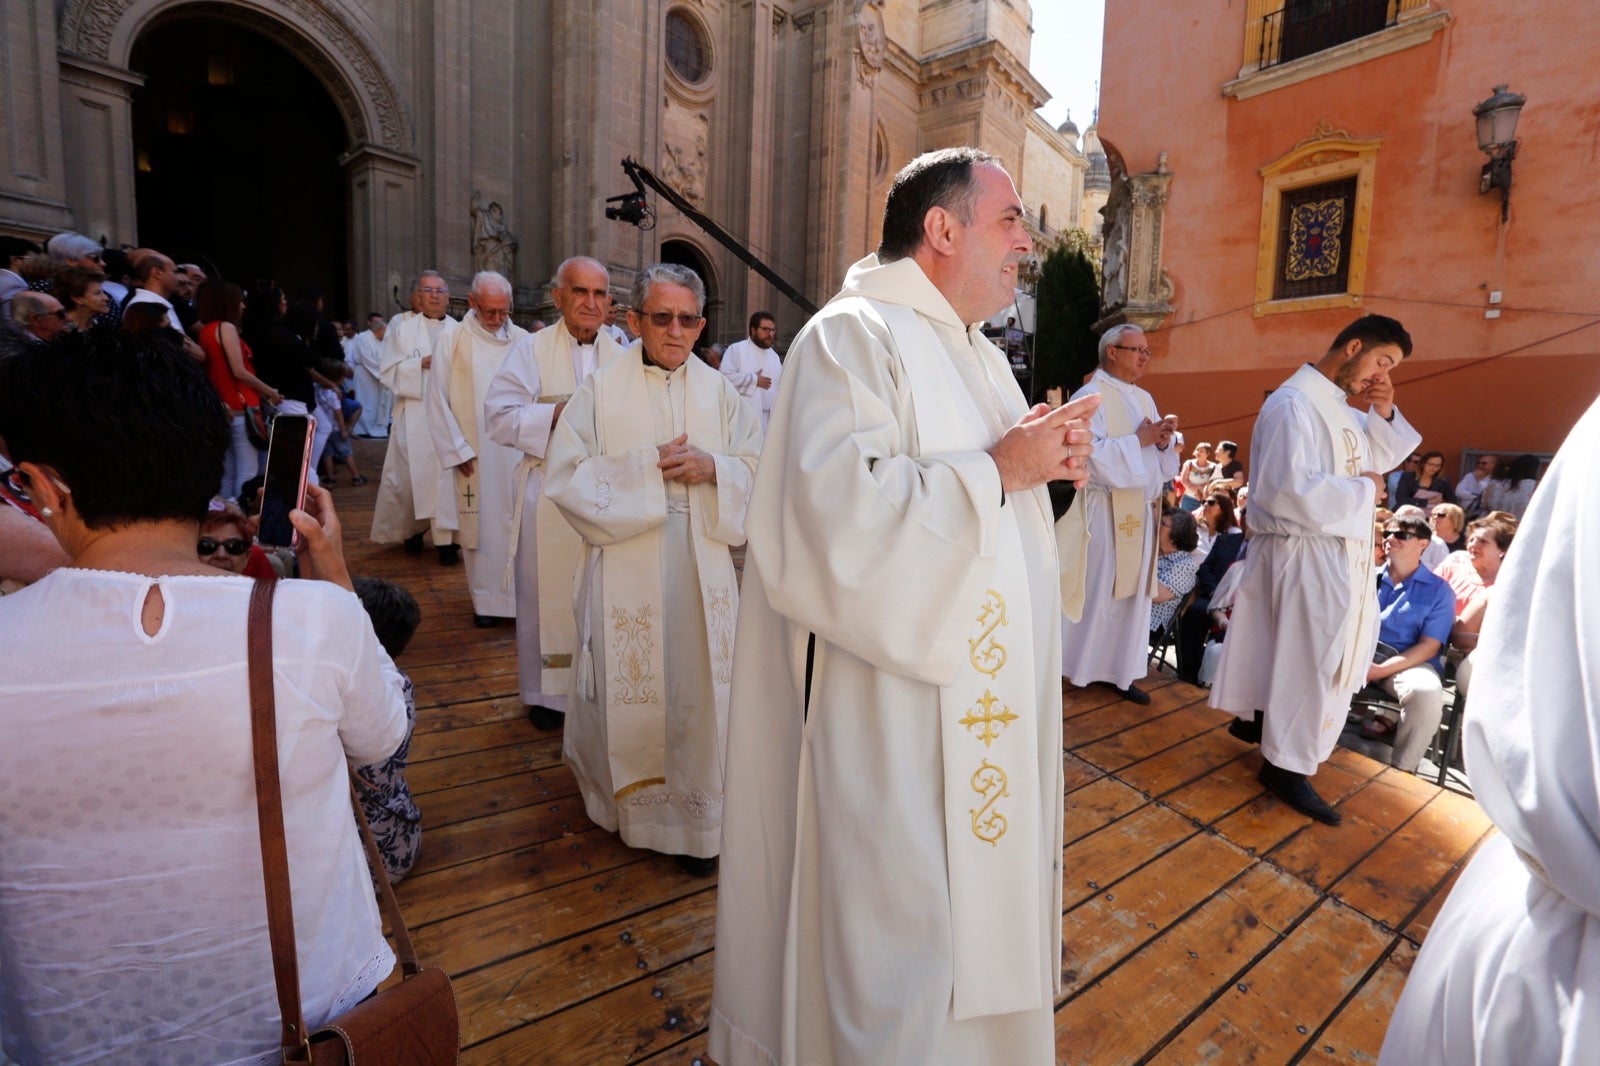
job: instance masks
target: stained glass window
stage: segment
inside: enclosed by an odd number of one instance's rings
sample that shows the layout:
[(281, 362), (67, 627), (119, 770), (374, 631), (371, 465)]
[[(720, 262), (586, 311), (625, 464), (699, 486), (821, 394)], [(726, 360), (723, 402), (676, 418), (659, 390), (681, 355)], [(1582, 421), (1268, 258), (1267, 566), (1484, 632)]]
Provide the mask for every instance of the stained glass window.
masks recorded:
[(684, 11), (675, 9), (666, 15), (666, 55), (669, 66), (684, 82), (695, 85), (704, 81), (710, 71), (710, 49), (699, 25), (693, 17)]
[(1347, 292), (1356, 179), (1352, 177), (1335, 182), (1288, 190), (1282, 194), (1274, 299), (1285, 299)]

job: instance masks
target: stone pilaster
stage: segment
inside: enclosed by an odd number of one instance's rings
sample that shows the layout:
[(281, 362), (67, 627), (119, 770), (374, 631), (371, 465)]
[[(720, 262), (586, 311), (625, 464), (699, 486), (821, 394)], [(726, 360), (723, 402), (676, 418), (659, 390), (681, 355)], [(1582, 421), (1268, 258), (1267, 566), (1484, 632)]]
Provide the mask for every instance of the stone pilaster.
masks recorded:
[(0, 227), (44, 236), (68, 227), (71, 222), (61, 126), (54, 6), (49, 0), (10, 0), (0, 7)]

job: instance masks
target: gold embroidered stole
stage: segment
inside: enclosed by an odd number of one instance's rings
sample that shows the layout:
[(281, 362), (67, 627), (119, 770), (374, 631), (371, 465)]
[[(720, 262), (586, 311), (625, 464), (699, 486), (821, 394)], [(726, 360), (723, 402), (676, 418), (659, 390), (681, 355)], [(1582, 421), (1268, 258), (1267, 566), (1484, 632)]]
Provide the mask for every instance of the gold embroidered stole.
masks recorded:
[[(1351, 597), (1340, 638), (1333, 647), (1340, 657), (1334, 676), (1336, 690), (1355, 692), (1365, 681), (1367, 668), (1370, 664), (1373, 634), (1378, 614), (1374, 573), (1375, 522), (1364, 522), (1365, 536), (1343, 539), (1351, 585)], [(1369, 468), (1370, 462), (1363, 450), (1368, 438), (1354, 411), (1340, 398), (1331, 394), (1328, 379), (1308, 363), (1300, 367), (1281, 387), (1298, 390), (1311, 402), (1327, 429), (1334, 457), (1334, 475), (1355, 478)]]
[[(1042, 798), (1038, 767), (1039, 713), (1059, 713), (1038, 707), (1032, 604), (1019, 522), (1038, 522), (1041, 543), (1050, 517), (1048, 501), (1038, 489), (1010, 494), (997, 519), (996, 555), (982, 601), (951, 606), (970, 617), (964, 646), (948, 650), (962, 664), (954, 681), (939, 688), (946, 850), (951, 899), (954, 1016), (959, 1019), (1043, 1008), (1051, 1002), (1052, 984), (1038, 961), (1055, 938), (1042, 924), (1041, 872), (1056, 860), (1043, 852)], [(1023, 411), (1023, 402), (998, 351), (968, 335), (969, 350), (950, 354), (926, 319), (910, 308), (874, 303), (888, 325), (911, 384), (920, 455), (987, 450)], [(983, 395), (975, 396), (953, 359), (972, 358)], [(1002, 379), (1012, 385), (1007, 393), (996, 386)]]
[[(1114, 543), (1115, 571), (1112, 599), (1123, 599), (1140, 592), (1141, 584), (1147, 592), (1153, 589), (1157, 551), (1156, 538), (1151, 538), (1146, 549), (1146, 535), (1151, 521), (1159, 521), (1159, 501), (1149, 501), (1145, 488), (1110, 488), (1110, 505)], [(1108, 438), (1130, 436), (1137, 432), (1137, 417), (1149, 417), (1151, 412), (1132, 410), (1136, 398), (1113, 385), (1101, 381), (1102, 411), (1106, 421)]]
[(507, 349), (518, 332), (508, 325), (508, 336), (503, 339), (492, 335), (481, 325), (475, 311), (469, 311), (453, 334), (450, 342), (452, 355), (446, 394), (449, 406), (465, 440), (474, 453), (473, 473), (466, 476), (459, 467), (452, 469), (458, 524), (457, 541), (463, 549), (476, 550), (478, 542), (478, 529), (481, 498), (480, 483), (482, 464), (479, 429), (480, 402), (475, 385), (474, 346), (477, 341)]

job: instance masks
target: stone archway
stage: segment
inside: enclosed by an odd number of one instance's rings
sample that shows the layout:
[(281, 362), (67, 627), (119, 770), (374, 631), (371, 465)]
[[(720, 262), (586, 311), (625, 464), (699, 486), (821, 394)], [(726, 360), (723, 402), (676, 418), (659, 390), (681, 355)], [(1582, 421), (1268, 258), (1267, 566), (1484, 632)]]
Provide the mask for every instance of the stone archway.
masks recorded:
[(350, 305), (362, 309), (388, 309), (394, 280), (414, 272), (419, 261), (418, 170), (413, 124), (380, 49), (342, 0), (65, 0), (58, 21), (58, 53), (62, 82), (63, 137), (67, 148), (68, 198), (78, 229), (114, 242), (137, 240), (131, 99), (144, 80), (128, 68), (134, 45), (149, 29), (173, 18), (206, 17), (232, 23), (276, 43), (306, 67), (329, 94), (348, 131), (348, 143), (338, 162), (344, 174), (348, 224), (346, 240)]

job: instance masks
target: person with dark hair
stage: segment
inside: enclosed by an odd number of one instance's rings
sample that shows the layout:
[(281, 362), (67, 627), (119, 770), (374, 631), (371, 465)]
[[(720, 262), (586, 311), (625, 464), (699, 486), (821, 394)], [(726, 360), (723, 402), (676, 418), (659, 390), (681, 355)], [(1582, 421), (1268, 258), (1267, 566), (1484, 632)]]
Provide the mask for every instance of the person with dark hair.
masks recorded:
[(1199, 526), (1198, 530), (1199, 548), (1207, 553), (1220, 536), (1237, 530), (1234, 502), (1226, 491), (1213, 491), (1206, 495), (1200, 510), (1196, 514)]
[[(0, 938), (7, 945), (0, 999), (5, 1054), (21, 1062), (252, 1062), (277, 1056), (282, 1034), (264, 921), (245, 634), (254, 580), (222, 574), (196, 557), (196, 544), (229, 444), (228, 421), (203, 370), (161, 330), (141, 334), (95, 329), (0, 359), (0, 432), (42, 517), (71, 562), (0, 602), (5, 659), (0, 678), (0, 838), (6, 842), (5, 874), (0, 879)], [(290, 518), (305, 543), (301, 562), (316, 579), (280, 583), (272, 626), (277, 742), (283, 758), (281, 784), (306, 1021), (316, 1027), (368, 996), (392, 966), (351, 810), (347, 764), (381, 761), (402, 741), (405, 724), (400, 678), (351, 593), (330, 498), (315, 488)]]
[(774, 347), (776, 332), (775, 318), (768, 311), (758, 311), (750, 316), (748, 338), (728, 346), (723, 352), (717, 369), (733, 383), (735, 387), (758, 414), (764, 433), (767, 428), (782, 372), (782, 363)]
[(1410, 474), (1402, 474), (1392, 499), (1392, 506), (1396, 508), (1409, 505), (1422, 508), (1425, 513), (1434, 505), (1440, 503), (1454, 503), (1456, 498), (1449, 480), (1443, 476), (1444, 454), (1438, 451), (1429, 451), (1422, 454), (1418, 470)]
[(105, 275), (99, 270), (68, 265), (58, 272), (55, 279), (53, 293), (66, 311), (68, 328), (83, 331), (106, 321), (110, 306), (110, 298), (103, 288)]
[(1148, 627), (1152, 635), (1168, 625), (1183, 600), (1195, 586), (1199, 566), (1202, 561), (1195, 552), (1198, 542), (1198, 528), (1192, 513), (1176, 510), (1161, 517), (1155, 593), (1152, 600)]
[(1526, 511), (1538, 482), (1540, 462), (1536, 455), (1524, 454), (1511, 459), (1502, 458), (1496, 468), (1494, 476), (1484, 488), (1480, 497), (1480, 510), (1485, 513), (1496, 511), (1506, 511), (1519, 520)]
[(1208, 492), (1216, 489), (1218, 480), (1224, 483), (1223, 487), (1234, 493), (1246, 485), (1244, 466), (1237, 458), (1238, 444), (1230, 440), (1221, 440), (1217, 446), (1217, 478), (1206, 487)]
[(198, 340), (206, 356), (206, 372), (231, 418), (231, 444), (226, 458), (221, 493), (229, 499), (237, 497), (244, 481), (262, 470), (264, 453), (251, 442), (245, 427), (245, 409), (260, 404), (263, 399), (275, 405), (284, 399), (278, 391), (255, 374), (253, 350), (240, 334), (244, 308), (242, 289), (234, 282), (207, 279), (196, 291), (196, 309), (200, 326)]
[[(305, 338), (315, 326), (315, 310), (300, 300), (292, 308), (279, 286), (270, 281), (258, 281), (247, 294), (242, 334), (254, 353), (255, 370), (260, 379), (280, 394), (279, 414), (311, 415), (316, 402), (315, 388), (318, 383), (330, 384), (316, 369), (319, 359)], [(309, 474), (310, 484), (320, 484), (314, 466)], [(317, 430), (325, 446), (326, 434), (319, 423)], [(291, 309), (295, 313), (292, 323), (289, 315)]]
[(749, 548), (741, 593), (729, 715), (710, 1053), (723, 1066), (782, 1063), (1037, 1064), (1056, 1061), (1053, 1003), (1061, 967), (1062, 727), (1060, 676), (1061, 579), (1047, 482), (1085, 482), (1095, 396), (1059, 407), (1029, 406), (1004, 355), (975, 328), (1013, 300), (1018, 267), (1032, 251), (1023, 205), (1006, 170), (987, 152), (959, 147), (923, 154), (898, 173), (885, 208), (882, 247), (849, 268), (842, 289), (795, 337), (748, 505)]
[(10, 304), (13, 296), (29, 288), (28, 281), (21, 275), (21, 267), (30, 256), (39, 254), (42, 250), (37, 244), (19, 237), (0, 236), (0, 327), (10, 322)]
[(120, 327), (123, 332), (138, 333), (165, 328), (171, 313), (155, 304), (148, 302), (130, 303), (124, 308)]
[[(415, 718), (415, 707), (412, 682), (403, 671), (398, 671), (402, 682), (407, 726), (404, 740), (386, 760), (356, 768), (358, 795), (390, 883), (398, 884), (414, 865), (420, 852), (422, 815), (410, 792), (405, 775)], [(415, 598), (403, 587), (381, 578), (362, 576), (354, 578), (354, 590), (367, 613), (379, 642), (391, 659), (398, 660), (421, 622), (421, 610)]]
[(1261, 783), (1291, 807), (1326, 824), (1338, 824), (1343, 817), (1317, 794), (1307, 779), (1334, 750), (1353, 694), (1366, 684), (1378, 614), (1374, 577), (1374, 516), (1383, 476), (1422, 439), (1396, 408), (1390, 374), (1412, 351), (1412, 340), (1397, 320), (1368, 314), (1343, 329), (1323, 357), (1302, 367), (1266, 399), (1252, 436), (1249, 514), (1252, 541), (1210, 698), (1211, 706), (1238, 716), (1229, 733), (1242, 740), (1262, 744)]

